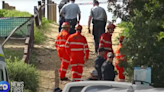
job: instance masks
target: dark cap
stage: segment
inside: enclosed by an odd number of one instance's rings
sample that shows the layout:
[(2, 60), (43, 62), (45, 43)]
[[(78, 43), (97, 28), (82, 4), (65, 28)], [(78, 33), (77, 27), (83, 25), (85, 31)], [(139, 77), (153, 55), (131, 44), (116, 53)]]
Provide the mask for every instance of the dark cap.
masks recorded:
[(108, 52), (107, 55), (108, 58), (112, 57), (113, 58), (114, 58), (114, 54), (112, 52)]
[(105, 48), (101, 47), (98, 49), (98, 52), (107, 51)]
[(98, 4), (100, 3), (96, 0), (94, 0), (93, 4), (94, 2), (94, 4)]
[(63, 91), (59, 88), (57, 86), (54, 90), (54, 92), (61, 92)]

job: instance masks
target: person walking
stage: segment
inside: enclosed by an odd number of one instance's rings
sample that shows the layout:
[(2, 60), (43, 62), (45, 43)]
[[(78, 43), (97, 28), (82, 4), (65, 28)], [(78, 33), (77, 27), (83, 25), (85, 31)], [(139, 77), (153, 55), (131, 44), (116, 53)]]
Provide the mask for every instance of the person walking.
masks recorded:
[(72, 76), (73, 79), (78, 78), (79, 80), (82, 76), (83, 71), (83, 67), (84, 63), (88, 60), (89, 56), (89, 50), (86, 38), (85, 37), (81, 35), (82, 30), (82, 26), (78, 24), (77, 24), (75, 28), (76, 29), (76, 33), (73, 34), (69, 36), (65, 45), (66, 50), (69, 55), (70, 59), (70, 64), (71, 68)]
[(70, 24), (66, 22), (65, 21), (62, 25), (62, 30), (57, 36), (55, 43), (55, 47), (57, 48), (58, 54), (59, 57), (61, 61), (61, 65), (59, 71), (60, 74), (59, 75), (61, 80), (68, 80), (67, 76), (66, 78), (65, 75), (67, 71), (68, 65), (69, 67), (70, 60), (69, 56), (66, 54), (65, 45), (66, 41), (69, 36), (70, 26)]
[(99, 41), (100, 45), (99, 43), (99, 48), (102, 47), (106, 49), (107, 50), (104, 56), (105, 59), (107, 59), (107, 54), (108, 52), (112, 52), (114, 55), (112, 45), (112, 33), (114, 32), (115, 26), (116, 25), (110, 24), (107, 26), (107, 30), (108, 30), (106, 33), (102, 34), (100, 38), (100, 43)]
[(121, 54), (120, 52), (121, 46), (122, 48), (122, 43), (124, 39), (124, 36), (120, 36), (119, 40), (119, 44), (116, 50), (116, 60), (117, 58), (115, 65), (115, 66), (118, 71), (118, 79), (119, 77), (118, 81), (120, 82), (124, 82), (125, 80), (125, 75), (123, 74), (124, 70), (124, 67), (123, 66), (119, 66), (119, 63), (126, 62), (126, 58), (125, 55)]
[[(70, 23), (71, 27), (70, 32), (68, 33), (72, 34), (76, 32), (75, 27), (75, 25), (79, 23), (81, 18), (81, 14), (79, 13), (81, 13), (80, 9), (78, 5), (74, 3), (76, 1), (74, 0), (69, 0), (70, 2), (64, 5), (61, 10), (60, 13), (60, 15), (63, 15), (65, 19), (65, 21)], [(77, 16), (78, 14), (78, 18), (77, 20)]]
[[(61, 31), (62, 27), (61, 27), (63, 23), (64, 21), (65, 23), (65, 19), (63, 15), (62, 15), (58, 14), (60, 15), (59, 18), (59, 33)], [(61, 0), (61, 1), (58, 7), (59, 9), (59, 13), (60, 13), (61, 10), (63, 6), (69, 2), (69, 0)]]
[(113, 62), (114, 54), (112, 52), (108, 52), (107, 56), (107, 60), (103, 63), (102, 67), (101, 71), (102, 69), (102, 80), (113, 81), (114, 81), (116, 73), (115, 74)]
[(90, 27), (91, 21), (92, 19), (93, 26), (92, 35), (94, 36), (95, 48), (95, 52), (96, 54), (98, 49), (100, 36), (104, 33), (105, 33), (105, 28), (107, 20), (107, 17), (106, 12), (103, 8), (99, 6), (99, 2), (98, 1), (94, 1), (93, 7), (94, 6), (91, 10), (90, 15), (88, 21), (88, 30), (90, 34), (91, 32), (90, 31)]
[(98, 54), (95, 60), (95, 69), (97, 70), (98, 74), (98, 79), (101, 80), (102, 78), (101, 68), (103, 63), (107, 60), (104, 59), (104, 57), (106, 50), (102, 47), (98, 49)]

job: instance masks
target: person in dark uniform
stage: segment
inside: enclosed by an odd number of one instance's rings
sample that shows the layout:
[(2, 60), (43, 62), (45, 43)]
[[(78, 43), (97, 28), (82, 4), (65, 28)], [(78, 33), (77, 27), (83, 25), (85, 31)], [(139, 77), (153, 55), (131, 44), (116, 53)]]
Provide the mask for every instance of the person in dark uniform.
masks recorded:
[[(61, 26), (64, 21), (65, 23), (65, 19), (63, 15), (60, 15), (59, 18), (59, 33), (61, 31), (62, 27)], [(62, 0), (59, 5), (58, 7), (59, 9), (59, 14), (63, 6), (69, 2), (69, 0)]]
[(75, 25), (80, 23), (81, 16), (81, 12), (79, 7), (78, 4), (73, 3), (76, 1), (74, 0), (69, 0), (69, 3), (65, 4), (62, 8), (60, 12), (60, 15), (64, 15), (65, 21), (66, 22), (70, 23), (71, 27), (70, 32), (68, 33), (72, 34), (76, 32), (75, 27)]
[(91, 19), (93, 24), (92, 30), (93, 28), (92, 33), (93, 37), (94, 35), (95, 50), (95, 52), (96, 54), (99, 47), (99, 41), (100, 37), (104, 32), (105, 34), (105, 28), (107, 20), (107, 15), (105, 9), (99, 6), (99, 2), (96, 0), (94, 0), (94, 6), (91, 10), (90, 15), (88, 21), (88, 30), (90, 34), (91, 32), (90, 33), (90, 29)]
[(86, 80), (98, 80), (98, 74), (96, 70), (95, 69), (91, 71), (90, 75), (92, 75)]
[(103, 64), (101, 69), (102, 71), (102, 80), (113, 81), (114, 81), (116, 73), (115, 73), (114, 69), (113, 60), (114, 56), (112, 52), (109, 52), (107, 55), (107, 59)]
[(106, 50), (107, 49), (105, 49), (102, 47), (98, 49), (98, 55), (95, 60), (95, 69), (97, 70), (98, 74), (98, 79), (101, 80), (102, 78), (101, 67), (102, 65), (105, 61), (104, 57)]

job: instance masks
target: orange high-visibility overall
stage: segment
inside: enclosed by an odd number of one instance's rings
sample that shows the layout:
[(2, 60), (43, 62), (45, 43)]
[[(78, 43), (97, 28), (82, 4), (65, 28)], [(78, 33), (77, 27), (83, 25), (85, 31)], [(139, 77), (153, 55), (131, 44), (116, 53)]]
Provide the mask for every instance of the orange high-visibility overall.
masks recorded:
[(66, 54), (65, 45), (66, 41), (69, 36), (69, 33), (67, 31), (63, 30), (58, 34), (58, 35), (55, 42), (55, 47), (57, 48), (58, 54), (59, 57), (61, 61), (61, 65), (59, 71), (60, 74), (59, 75), (61, 79), (64, 78), (67, 71), (68, 65), (69, 67), (70, 60), (69, 56)]
[(115, 55), (116, 53), (116, 58), (117, 60), (115, 65), (117, 70), (118, 70), (118, 75), (119, 79), (125, 79), (125, 75), (123, 74), (124, 70), (124, 68), (123, 67), (119, 67), (118, 65), (119, 61), (125, 62), (123, 61), (127, 62), (126, 61), (125, 55), (124, 55), (120, 53), (120, 48), (121, 50), (122, 44), (120, 42), (116, 50), (116, 51)]
[(112, 38), (112, 34), (108, 32), (105, 33), (101, 35), (99, 44), (99, 48), (102, 47), (106, 49), (107, 50), (109, 51), (106, 51), (106, 52), (104, 56), (105, 59), (107, 59), (107, 54), (108, 52), (112, 52), (113, 53), (112, 43), (111, 38), (112, 40), (111, 36)]
[(69, 36), (69, 38), (67, 40), (66, 45), (65, 43), (67, 53), (70, 55), (70, 61), (72, 76), (73, 80), (75, 78), (81, 78), (82, 76), (83, 70), (83, 66), (85, 62), (84, 59), (88, 59), (89, 55), (89, 51), (87, 42), (85, 37), (80, 34), (82, 33), (77, 32)]

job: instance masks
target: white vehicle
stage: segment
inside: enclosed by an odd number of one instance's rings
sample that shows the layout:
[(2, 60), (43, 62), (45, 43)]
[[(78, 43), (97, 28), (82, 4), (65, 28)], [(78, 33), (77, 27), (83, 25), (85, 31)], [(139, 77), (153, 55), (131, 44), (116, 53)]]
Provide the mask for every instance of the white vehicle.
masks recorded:
[(153, 86), (145, 85), (139, 84), (141, 85), (135, 84), (135, 81), (132, 85), (132, 83), (123, 82), (107, 81), (79, 81), (77, 82), (71, 82), (66, 84), (62, 92), (143, 92), (147, 91), (152, 92), (164, 92), (164, 88), (162, 89), (156, 88), (158, 89), (151, 87)]
[(5, 81), (9, 82), (9, 79), (6, 67), (6, 64), (3, 51), (1, 45), (0, 46), (0, 81)]

